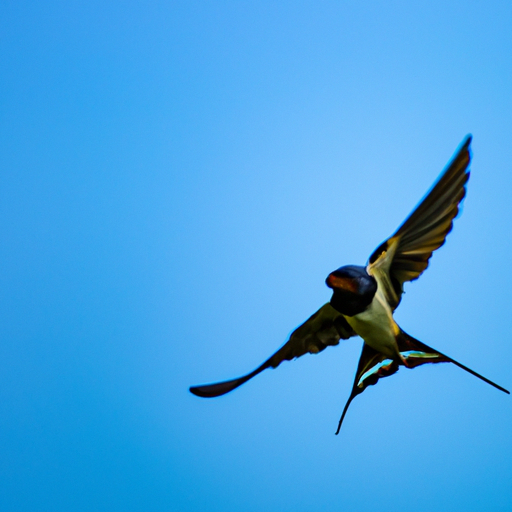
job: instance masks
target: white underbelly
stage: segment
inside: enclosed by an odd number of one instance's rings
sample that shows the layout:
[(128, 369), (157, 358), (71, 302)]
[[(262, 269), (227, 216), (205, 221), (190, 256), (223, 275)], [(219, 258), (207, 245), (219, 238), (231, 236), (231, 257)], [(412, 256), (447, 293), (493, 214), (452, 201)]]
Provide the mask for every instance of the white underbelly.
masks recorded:
[(352, 317), (345, 317), (347, 321), (357, 334), (371, 347), (383, 354), (391, 358), (396, 358), (399, 354), (396, 342), (396, 335), (399, 331), (399, 327), (394, 320), (389, 306), (378, 289), (374, 297), (372, 302), (368, 308), (363, 312)]

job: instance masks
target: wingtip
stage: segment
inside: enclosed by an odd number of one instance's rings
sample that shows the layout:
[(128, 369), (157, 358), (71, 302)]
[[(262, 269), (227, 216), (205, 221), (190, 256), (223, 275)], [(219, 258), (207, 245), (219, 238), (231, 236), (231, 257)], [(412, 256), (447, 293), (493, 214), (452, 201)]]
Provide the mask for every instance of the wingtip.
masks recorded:
[(225, 393), (223, 389), (219, 391), (216, 387), (209, 385), (203, 386), (192, 386), (188, 389), (192, 394), (198, 397), (205, 398), (213, 398), (221, 395)]
[(201, 393), (202, 386), (191, 386), (190, 388), (189, 386), (189, 391), (194, 395), (200, 397), (208, 397), (208, 395), (202, 392)]
[(220, 396), (232, 391), (244, 383), (257, 373), (253, 372), (245, 376), (226, 381), (206, 385), (192, 386), (188, 389), (191, 393), (199, 397), (206, 398), (212, 398)]

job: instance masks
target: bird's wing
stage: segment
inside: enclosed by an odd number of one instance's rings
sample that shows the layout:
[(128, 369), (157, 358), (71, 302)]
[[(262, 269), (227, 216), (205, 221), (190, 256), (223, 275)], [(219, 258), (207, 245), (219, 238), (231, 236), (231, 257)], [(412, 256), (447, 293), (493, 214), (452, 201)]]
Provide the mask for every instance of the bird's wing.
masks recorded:
[[(352, 390), (340, 418), (336, 434), (338, 434), (349, 406), (353, 399), (364, 391), (368, 386), (376, 384), (380, 378), (389, 376), (397, 372), (402, 363), (388, 358), (365, 343), (360, 358)], [(414, 338), (401, 330), (397, 336), (398, 349), (402, 357), (407, 360), (408, 367), (412, 368), (429, 363), (452, 363), (464, 370), (505, 393), (510, 394), (509, 391), (466, 366)]]
[(340, 339), (347, 339), (356, 334), (342, 315), (335, 310), (328, 302), (323, 306), (291, 334), (287, 343), (268, 359), (263, 364), (247, 375), (227, 381), (206, 385), (194, 386), (189, 389), (193, 394), (203, 397), (214, 397), (222, 395), (233, 390), (267, 368), (276, 368), (282, 361), (297, 358), (307, 353), (317, 353), (332, 345), (337, 345)]
[(417, 279), (427, 267), (433, 251), (442, 246), (447, 235), (452, 230), (453, 220), (459, 212), (459, 205), (466, 194), (466, 184), (469, 178), (470, 148), (471, 136), (467, 136), (460, 148), (430, 191), (395, 233), (374, 251), (369, 260), (367, 271), (379, 281), (389, 303), (394, 310), (400, 302), (404, 282)]

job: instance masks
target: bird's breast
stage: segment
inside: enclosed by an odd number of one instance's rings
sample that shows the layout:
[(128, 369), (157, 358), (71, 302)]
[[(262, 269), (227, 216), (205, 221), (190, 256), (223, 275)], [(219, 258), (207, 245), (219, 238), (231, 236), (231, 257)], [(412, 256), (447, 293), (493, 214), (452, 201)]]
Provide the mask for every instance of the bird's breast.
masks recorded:
[(370, 304), (365, 311), (350, 317), (345, 317), (348, 323), (359, 336), (371, 347), (388, 357), (395, 359), (398, 355), (398, 349), (396, 341), (396, 336), (400, 330), (393, 318), (391, 309), (387, 303), (382, 293), (379, 289)]

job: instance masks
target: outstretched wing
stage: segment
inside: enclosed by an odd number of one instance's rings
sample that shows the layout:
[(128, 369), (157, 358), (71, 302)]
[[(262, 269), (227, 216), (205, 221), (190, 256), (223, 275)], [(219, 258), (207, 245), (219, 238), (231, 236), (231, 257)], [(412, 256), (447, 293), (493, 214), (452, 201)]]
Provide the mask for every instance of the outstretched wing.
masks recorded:
[(215, 397), (230, 392), (267, 368), (276, 368), (282, 361), (297, 358), (307, 353), (317, 353), (332, 345), (337, 345), (341, 339), (347, 339), (356, 334), (342, 315), (335, 310), (328, 302), (323, 306), (291, 334), (288, 342), (260, 366), (247, 375), (234, 379), (218, 383), (190, 387), (190, 391), (194, 394), (201, 397)]
[(459, 205), (466, 194), (466, 184), (469, 178), (470, 146), (472, 138), (468, 135), (458, 151), (441, 176), (430, 191), (395, 233), (375, 250), (370, 257), (367, 271), (376, 278), (383, 289), (389, 303), (394, 310), (400, 302), (404, 282), (417, 279), (427, 267), (433, 251), (444, 244), (446, 236), (452, 229), (453, 221), (459, 210)]
[[(380, 378), (389, 376), (397, 372), (402, 363), (388, 358), (365, 343), (360, 358), (352, 390), (341, 416), (336, 434), (338, 434), (349, 406), (353, 399), (364, 391), (368, 386), (376, 384)], [(429, 363), (452, 363), (483, 381), (508, 394), (509, 391), (464, 365), (414, 338), (401, 330), (397, 337), (397, 343), (400, 354), (407, 362), (407, 367), (412, 368)]]

